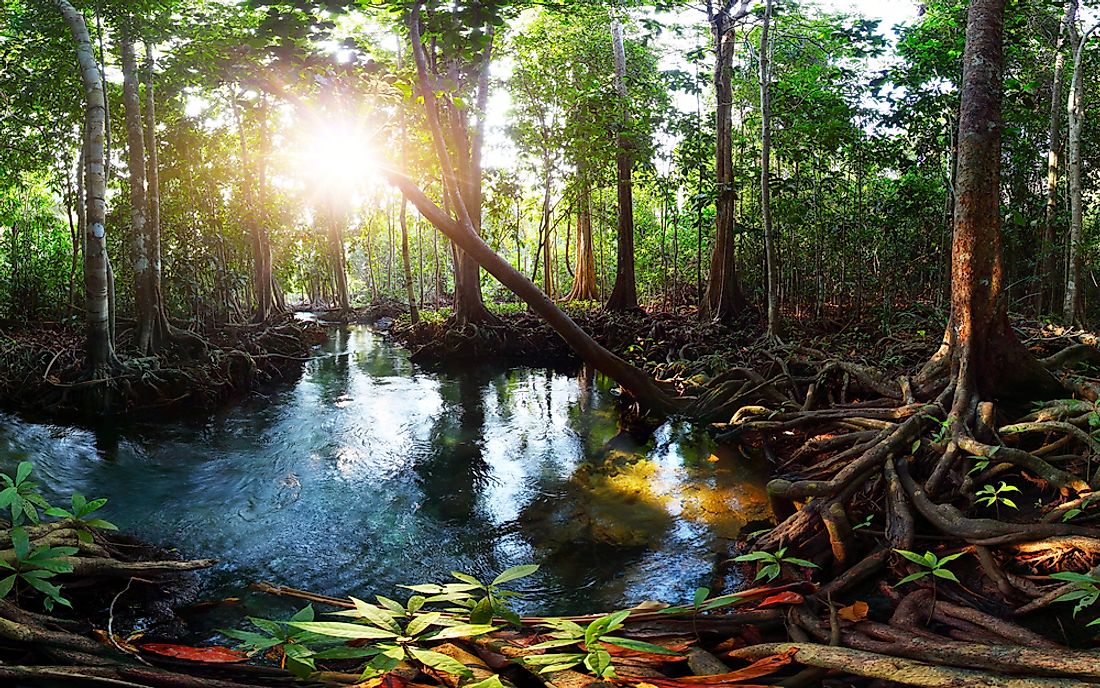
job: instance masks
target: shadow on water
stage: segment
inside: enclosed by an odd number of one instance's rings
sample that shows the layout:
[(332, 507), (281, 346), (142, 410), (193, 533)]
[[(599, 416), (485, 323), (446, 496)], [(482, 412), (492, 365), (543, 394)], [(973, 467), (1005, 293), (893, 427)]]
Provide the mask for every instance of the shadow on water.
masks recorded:
[(198, 422), (137, 423), (93, 429), (35, 424), (0, 414), (0, 468), (9, 471), (21, 459), (31, 459), (56, 499), (72, 490), (109, 499), (106, 516), (137, 536), (178, 549), (186, 556), (213, 556), (223, 562), (204, 580), (209, 596), (244, 596), (249, 613), (261, 613), (274, 602), (243, 594), (248, 582), (264, 580), (334, 595), (396, 594), (396, 584), (438, 580), (454, 569), (485, 576), (517, 563), (540, 562), (543, 568), (529, 583), (528, 610), (556, 613), (601, 610), (653, 599), (683, 602), (697, 585), (711, 585), (716, 563), (728, 555), (728, 543), (746, 522), (767, 517), (763, 470), (734, 448), (716, 446), (706, 433), (678, 421), (643, 430), (623, 426), (608, 382), (586, 369), (575, 375), (545, 370), (471, 365), (445, 373), (427, 373), (409, 362), (407, 353), (364, 327), (337, 328), (298, 381)]

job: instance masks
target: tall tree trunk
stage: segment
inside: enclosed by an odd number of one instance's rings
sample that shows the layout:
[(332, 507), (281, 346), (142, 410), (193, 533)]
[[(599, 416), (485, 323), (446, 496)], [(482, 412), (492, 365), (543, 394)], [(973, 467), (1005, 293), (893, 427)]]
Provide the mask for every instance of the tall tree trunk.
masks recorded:
[(155, 225), (150, 220), (146, 188), (145, 130), (142, 114), (137, 63), (133, 40), (124, 30), (120, 41), (122, 58), (124, 114), (127, 133), (127, 150), (128, 158), (135, 288), (135, 301), (137, 320), (135, 343), (141, 353), (148, 355), (160, 348), (168, 340), (168, 323), (162, 307), (160, 279), (160, 241)]
[(1009, 324), (1003, 280), (1000, 221), (1000, 179), (1003, 85), (1003, 36), (1005, 0), (972, 0), (969, 4), (959, 126), (954, 240), (952, 251), (952, 310), (943, 345), (917, 377), (918, 386), (923, 387), (928, 380), (949, 372), (956, 386), (951, 414), (953, 420), (965, 426), (973, 417), (977, 399), (992, 400), (999, 396), (1025, 395), (1030, 398), (1059, 392), (1060, 386), (1023, 345)]
[[(703, 314), (721, 320), (729, 320), (742, 312), (746, 304), (737, 270), (734, 246), (736, 230), (736, 206), (737, 194), (734, 176), (732, 142), (732, 66), (735, 44), (735, 33), (733, 24), (747, 14), (748, 3), (744, 3), (731, 17), (729, 5), (717, 10), (708, 2), (708, 15), (716, 57), (714, 76), (714, 87), (717, 100), (716, 112), (715, 179), (717, 189), (716, 206), (716, 232), (705, 296), (701, 303)], [(701, 261), (702, 245), (700, 240), (699, 249)]]
[(1055, 62), (1053, 75), (1049, 132), (1049, 149), (1047, 159), (1046, 202), (1044, 216), (1040, 259), (1038, 264), (1039, 311), (1054, 307), (1055, 284), (1057, 280), (1057, 256), (1054, 220), (1057, 210), (1057, 190), (1060, 171), (1063, 142), (1061, 124), (1064, 72), (1067, 42), (1071, 44), (1078, 7), (1078, 0), (1065, 0), (1065, 10), (1055, 48)]
[(765, 244), (765, 259), (767, 278), (767, 337), (772, 338), (778, 337), (780, 332), (779, 297), (779, 278), (775, 244), (776, 240), (771, 211), (770, 169), (771, 157), (771, 107), (769, 35), (773, 4), (771, 0), (766, 0), (764, 16), (760, 40), (760, 54), (759, 58), (760, 80), (761, 136), (762, 140), (761, 159), (761, 211)]
[(1081, 137), (1085, 112), (1083, 106), (1084, 100), (1083, 56), (1088, 39), (1100, 25), (1096, 25), (1079, 38), (1075, 47), (1068, 115), (1068, 187), (1071, 215), (1070, 231), (1067, 246), (1066, 275), (1062, 317), (1065, 323), (1072, 324), (1080, 319), (1080, 298), (1079, 285), (1082, 262), (1080, 248), (1083, 224)]
[(334, 288), (337, 309), (345, 315), (350, 309), (350, 302), (347, 284), (347, 267), (344, 243), (344, 230), (346, 219), (344, 215), (332, 208), (327, 208), (329, 223), (328, 239), (329, 261)]
[(592, 301), (598, 298), (595, 264), (595, 255), (593, 243), (590, 188), (587, 178), (582, 171), (577, 200), (577, 245), (576, 266), (572, 288), (567, 297), (566, 301)]
[(105, 118), (105, 103), (102, 76), (94, 55), (91, 40), (83, 14), (76, 10), (68, 0), (54, 0), (54, 4), (62, 16), (72, 35), (85, 93), (85, 112), (84, 137), (86, 154), (84, 158), (85, 209), (84, 268), (86, 311), (86, 364), (94, 377), (104, 377), (116, 363), (109, 323), (108, 284), (108, 265), (105, 241), (106, 193), (104, 156)]
[(637, 309), (638, 305), (635, 272), (633, 206), (632, 190), (633, 144), (628, 134), (630, 115), (629, 96), (626, 84), (626, 63), (622, 24), (613, 18), (611, 26), (615, 66), (615, 88), (620, 101), (620, 122), (618, 127), (616, 160), (618, 213), (617, 234), (617, 261), (615, 282), (607, 304), (608, 310), (621, 311)]

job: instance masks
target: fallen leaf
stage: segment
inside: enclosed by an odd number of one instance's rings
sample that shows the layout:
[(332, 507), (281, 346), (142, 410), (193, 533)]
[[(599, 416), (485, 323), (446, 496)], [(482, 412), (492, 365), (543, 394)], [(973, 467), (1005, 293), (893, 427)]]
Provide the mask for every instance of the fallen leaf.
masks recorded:
[(216, 646), (204, 647), (194, 647), (170, 644), (148, 643), (140, 646), (141, 650), (149, 653), (191, 661), (207, 663), (233, 663), (246, 661), (249, 657), (245, 654), (225, 647)]
[(762, 659), (743, 669), (723, 674), (704, 676), (691, 676), (674, 679), (645, 678), (645, 683), (661, 688), (680, 688), (686, 686), (693, 688), (714, 688), (731, 684), (735, 684), (742, 688), (756, 688), (756, 685), (750, 686), (741, 682), (758, 678), (772, 674), (792, 662), (798, 648), (791, 648), (784, 653)]
[(124, 651), (134, 654), (138, 654), (138, 649), (124, 638), (115, 636), (114, 643), (106, 630), (93, 629), (91, 635), (102, 644), (108, 646), (114, 646), (116, 645)]
[(775, 606), (784, 605), (800, 605), (805, 601), (804, 597), (800, 594), (788, 591), (779, 593), (766, 598), (760, 603), (756, 605), (756, 609), (762, 609)]
[(839, 610), (838, 615), (841, 619), (848, 621), (855, 622), (861, 621), (867, 617), (869, 609), (868, 603), (862, 601), (857, 601), (851, 605), (843, 607)]

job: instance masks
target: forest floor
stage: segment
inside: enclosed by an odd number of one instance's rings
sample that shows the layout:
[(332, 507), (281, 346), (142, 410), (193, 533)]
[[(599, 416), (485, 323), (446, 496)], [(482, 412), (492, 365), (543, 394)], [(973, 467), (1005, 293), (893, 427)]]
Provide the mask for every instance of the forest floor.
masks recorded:
[[(785, 346), (765, 341), (756, 322), (722, 326), (700, 322), (693, 313), (612, 314), (580, 307), (570, 314), (607, 347), (666, 381), (692, 391), (733, 381), (738, 389), (767, 390), (758, 406), (740, 406), (711, 426), (719, 437), (765, 445), (775, 466), (770, 492), (776, 512), (776, 528), (744, 537), (739, 565), (745, 578), (770, 581), (749, 591), (701, 591), (687, 607), (634, 609), (624, 618), (523, 619), (520, 625), (471, 639), (455, 632), (433, 640), (432, 625), (450, 623), (414, 610), (384, 619), (357, 603), (279, 587), (265, 591), (314, 603), (320, 612), (353, 608), (362, 636), (342, 636), (334, 652), (314, 658), (307, 638), (285, 624), (258, 619), (252, 641), (266, 648), (248, 655), (228, 648), (187, 648), (122, 637), (135, 626), (116, 611), (117, 595), (149, 579), (117, 563), (135, 555), (96, 534), (94, 543), (73, 542), (82, 556), (116, 563), (74, 561), (76, 586), (105, 586), (79, 622), (44, 616), (0, 601), (0, 677), (18, 685), (205, 686), (282, 686), (295, 682), (288, 668), (303, 657), (317, 667), (301, 685), (356, 685), (365, 688), (451, 688), (498, 676), (482, 688), (564, 687), (709, 688), (720, 686), (999, 686), (1041, 688), (1100, 685), (1100, 653), (1086, 624), (1100, 595), (1100, 531), (1093, 503), (1100, 408), (1088, 395), (981, 414), (985, 429), (961, 451), (948, 434), (950, 418), (939, 399), (916, 403), (905, 385), (906, 376), (936, 351), (946, 314), (923, 308), (889, 322), (849, 321), (837, 316), (791, 323)], [(410, 327), (390, 303), (353, 314), (391, 332), (425, 365), (474, 356), (536, 364), (572, 359), (553, 333), (529, 313), (505, 308), (498, 323), (463, 329), (446, 326), (444, 314), (426, 314), (421, 325)], [(1052, 366), (1070, 363), (1064, 353), (1096, 346), (1096, 335), (1017, 319), (1013, 324), (1031, 351)], [(410, 647), (448, 656), (458, 664), (412, 650), (383, 678), (361, 679), (362, 656), (396, 621), (409, 624)], [(71, 522), (36, 531), (32, 545), (72, 540)], [(1096, 368), (1086, 361), (1066, 376), (1073, 383), (1097, 383)], [(555, 653), (566, 653), (585, 665), (566, 668), (554, 663)], [(129, 573), (121, 577), (99, 576), (95, 565)]]
[(283, 315), (258, 324), (224, 324), (203, 328), (187, 347), (168, 349), (156, 356), (142, 356), (128, 349), (128, 333), (120, 330), (118, 349), (121, 367), (105, 379), (87, 379), (84, 363), (84, 333), (78, 325), (55, 323), (0, 323), (0, 406), (35, 417), (76, 420), (123, 415), (207, 412), (266, 383), (297, 377), (314, 347), (327, 337), (323, 327)]

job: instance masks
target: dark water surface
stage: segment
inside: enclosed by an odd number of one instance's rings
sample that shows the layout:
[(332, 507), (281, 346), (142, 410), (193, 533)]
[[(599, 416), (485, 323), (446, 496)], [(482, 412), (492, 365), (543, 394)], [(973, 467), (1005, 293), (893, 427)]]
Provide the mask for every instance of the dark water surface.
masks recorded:
[[(649, 434), (620, 432), (616, 405), (601, 378), (535, 369), (470, 366), (454, 373), (427, 373), (410, 363), (407, 353), (364, 327), (336, 330), (296, 383), (251, 399), (201, 422), (141, 422), (94, 430), (31, 423), (0, 413), (0, 469), (11, 472), (18, 460), (31, 459), (53, 502), (73, 490), (109, 500), (103, 515), (139, 538), (177, 549), (187, 557), (217, 557), (222, 563), (202, 580), (209, 597), (240, 596), (250, 582), (263, 580), (333, 595), (400, 595), (397, 584), (442, 580), (452, 569), (487, 577), (517, 563), (539, 562), (543, 569), (527, 583), (531, 596), (525, 608), (550, 613), (598, 611), (650, 600), (686, 601), (695, 587), (712, 584), (715, 564), (727, 556), (727, 543), (747, 521), (765, 517), (764, 474), (736, 450), (715, 446), (703, 431), (672, 421)], [(244, 594), (250, 614), (267, 604)]]

